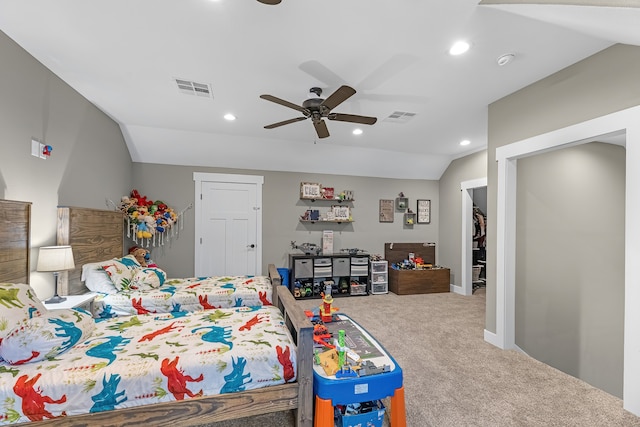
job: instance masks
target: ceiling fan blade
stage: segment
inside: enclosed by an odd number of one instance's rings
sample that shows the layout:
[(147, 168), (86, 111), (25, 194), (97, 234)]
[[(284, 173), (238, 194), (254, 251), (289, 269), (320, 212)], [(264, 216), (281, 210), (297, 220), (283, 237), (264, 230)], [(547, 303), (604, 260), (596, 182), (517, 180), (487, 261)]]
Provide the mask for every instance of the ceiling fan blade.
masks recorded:
[(317, 134), (319, 138), (324, 138), (329, 137), (329, 132), (325, 122), (322, 120), (315, 120), (313, 123), (314, 126)]
[(372, 125), (376, 123), (377, 119), (376, 117), (363, 116), (359, 115), (343, 114), (337, 113), (333, 113), (326, 117), (331, 120), (347, 122), (357, 123), (361, 124)]
[(298, 117), (296, 118), (295, 118), (275, 123), (265, 126), (263, 127), (266, 129), (271, 129), (285, 125), (308, 119), (306, 118), (308, 117)]
[(303, 63), (299, 65), (299, 69), (303, 71), (329, 87), (337, 87), (346, 83), (343, 79), (331, 70), (319, 62), (315, 60), (311, 60)]
[(260, 2), (264, 4), (271, 5), (275, 5), (280, 3), (282, 1), (280, 0), (257, 0)]
[(396, 54), (386, 61), (373, 71), (360, 82), (357, 85), (360, 91), (365, 91), (377, 88), (387, 81), (404, 71), (419, 61), (419, 58), (415, 56), (406, 54)]
[(429, 101), (429, 97), (425, 96), (415, 95), (403, 95), (399, 94), (395, 95), (391, 94), (379, 94), (365, 93), (361, 91), (359, 94), (359, 99), (366, 100), (381, 102), (409, 103), (418, 104), (425, 104)]
[(320, 104), (331, 110), (337, 106), (356, 93), (356, 90), (346, 85), (344, 85), (339, 88), (327, 98)]
[(304, 113), (308, 115), (308, 110), (306, 109), (301, 106), (294, 104), (290, 102), (276, 97), (271, 95), (263, 94), (264, 95), (260, 95), (260, 98), (291, 108)]

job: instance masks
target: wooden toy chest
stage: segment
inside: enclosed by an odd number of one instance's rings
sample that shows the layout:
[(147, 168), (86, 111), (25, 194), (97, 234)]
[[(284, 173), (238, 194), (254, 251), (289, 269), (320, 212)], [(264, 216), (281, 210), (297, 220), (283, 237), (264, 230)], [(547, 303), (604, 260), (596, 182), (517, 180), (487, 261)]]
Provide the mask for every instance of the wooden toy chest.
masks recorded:
[(437, 268), (418, 270), (397, 270), (391, 267), (394, 264), (400, 262), (408, 258), (409, 254), (413, 253), (415, 257), (419, 257), (423, 259), (425, 264), (429, 264), (436, 265), (435, 254), (435, 243), (385, 243), (385, 258), (389, 264), (389, 291), (399, 295), (431, 293), (450, 292), (450, 270), (447, 268)]

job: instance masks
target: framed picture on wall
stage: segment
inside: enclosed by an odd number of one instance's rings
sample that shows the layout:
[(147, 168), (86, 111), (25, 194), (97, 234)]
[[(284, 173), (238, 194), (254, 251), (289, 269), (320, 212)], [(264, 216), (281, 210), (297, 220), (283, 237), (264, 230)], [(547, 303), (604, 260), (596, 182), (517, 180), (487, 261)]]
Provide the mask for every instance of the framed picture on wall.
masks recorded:
[(347, 221), (349, 220), (351, 215), (350, 213), (350, 209), (348, 206), (336, 205), (332, 205), (332, 211), (334, 216), (334, 220), (337, 221)]
[(430, 211), (431, 205), (430, 200), (418, 199), (417, 202), (417, 223), (430, 223)]
[(392, 223), (394, 220), (394, 200), (390, 200), (380, 199), (379, 202), (379, 222), (385, 222)]
[(322, 198), (321, 191), (321, 185), (317, 183), (312, 183), (302, 182), (300, 186), (300, 198), (305, 199), (317, 199)]

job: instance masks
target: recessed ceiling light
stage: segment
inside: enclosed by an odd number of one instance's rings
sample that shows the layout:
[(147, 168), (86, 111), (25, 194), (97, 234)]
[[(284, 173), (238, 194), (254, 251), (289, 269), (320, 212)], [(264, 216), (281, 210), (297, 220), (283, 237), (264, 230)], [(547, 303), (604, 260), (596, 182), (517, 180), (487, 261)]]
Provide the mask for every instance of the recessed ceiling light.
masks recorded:
[(230, 113), (228, 113), (224, 115), (224, 118), (229, 121), (232, 121), (236, 119), (236, 116)]
[(460, 143), (461, 146), (466, 146), (470, 144), (471, 143), (470, 140), (462, 140)]
[(362, 129), (358, 128), (354, 129), (352, 133), (355, 135), (359, 135), (363, 133)]
[(452, 47), (450, 48), (449, 53), (452, 55), (460, 55), (468, 51), (470, 47), (469, 43), (465, 41), (459, 41), (455, 43), (454, 43)]
[(499, 66), (503, 66), (511, 62), (515, 57), (516, 56), (512, 53), (508, 53), (502, 55), (498, 57), (496, 61)]

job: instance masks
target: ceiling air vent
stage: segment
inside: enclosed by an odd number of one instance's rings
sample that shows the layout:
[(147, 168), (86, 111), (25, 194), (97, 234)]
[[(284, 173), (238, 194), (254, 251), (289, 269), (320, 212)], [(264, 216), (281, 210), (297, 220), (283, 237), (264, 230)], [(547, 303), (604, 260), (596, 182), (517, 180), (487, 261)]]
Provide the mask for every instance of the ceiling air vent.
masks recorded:
[(417, 114), (415, 113), (405, 112), (399, 111), (395, 111), (382, 121), (397, 123), (405, 123), (412, 119)]
[(210, 85), (203, 83), (199, 83), (187, 80), (181, 79), (175, 79), (177, 85), (180, 92), (184, 94), (193, 95), (202, 97), (213, 98), (213, 97)]

